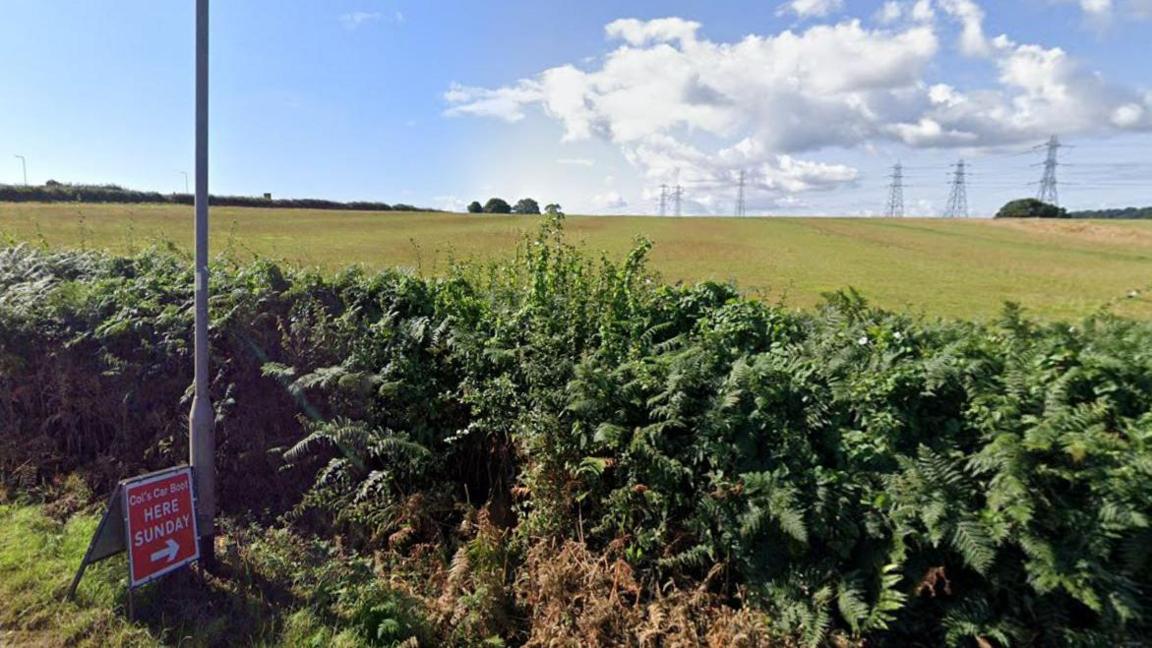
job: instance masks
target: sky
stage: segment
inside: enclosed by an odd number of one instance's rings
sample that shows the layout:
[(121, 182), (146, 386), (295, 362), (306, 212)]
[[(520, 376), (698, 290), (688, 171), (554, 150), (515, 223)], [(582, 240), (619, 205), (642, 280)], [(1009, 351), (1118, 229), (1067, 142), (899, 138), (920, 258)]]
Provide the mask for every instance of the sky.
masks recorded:
[[(683, 215), (733, 215), (743, 174), (748, 215), (880, 215), (887, 209), (893, 164), (904, 164), (906, 214), (931, 217), (946, 210), (957, 161), (964, 160), (970, 214), (988, 216), (1007, 200), (1037, 194), (1048, 138), (1059, 136), (1060, 203), (1074, 209), (1152, 205), (1152, 0), (647, 0), (295, 0), (216, 1), (211, 18), (211, 185), (213, 193), (401, 202), (452, 210), (492, 196), (560, 203), (568, 213), (658, 214), (662, 187), (681, 186)], [(27, 161), (28, 180), (105, 183), (166, 192), (182, 191), (193, 160), (193, 0), (0, 0), (0, 183), (22, 183), (21, 154)]]

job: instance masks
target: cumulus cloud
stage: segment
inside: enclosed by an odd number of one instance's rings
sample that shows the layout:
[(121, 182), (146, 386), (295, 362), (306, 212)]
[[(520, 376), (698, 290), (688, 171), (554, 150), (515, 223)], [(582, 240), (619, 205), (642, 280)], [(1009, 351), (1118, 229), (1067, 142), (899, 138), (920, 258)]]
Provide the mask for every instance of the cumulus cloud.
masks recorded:
[[(852, 185), (859, 179), (855, 168), (813, 160), (828, 149), (870, 146), (881, 141), (921, 148), (997, 146), (1042, 139), (1055, 132), (1066, 135), (1152, 129), (1152, 97), (1104, 80), (1061, 49), (987, 36), (984, 10), (972, 0), (919, 0), (885, 5), (880, 26), (868, 28), (856, 19), (769, 34), (753, 34), (733, 42), (716, 42), (701, 36), (699, 23), (673, 18), (651, 21), (619, 20), (607, 25), (606, 35), (620, 45), (592, 64), (558, 66), (500, 88), (482, 88), (454, 85), (446, 94), (447, 114), (485, 116), (515, 122), (534, 109), (562, 125), (565, 141), (600, 139), (613, 143), (651, 183), (670, 182), (678, 173), (686, 184), (729, 186), (743, 169), (755, 190), (781, 196)], [(948, 46), (990, 62), (995, 73), (984, 84), (961, 88), (933, 79), (940, 52)]]
[(839, 11), (843, 9), (844, 4), (843, 0), (791, 0), (781, 6), (778, 12), (779, 14), (793, 13), (799, 17), (803, 18), (816, 17), (823, 17)]
[(695, 22), (673, 17), (644, 21), (633, 19), (620, 19), (608, 24), (605, 29), (606, 35), (611, 39), (620, 39), (633, 46), (640, 47), (650, 43), (679, 42), (683, 44), (694, 41), (700, 24)]
[(941, 10), (961, 23), (962, 29), (960, 41), (960, 50), (968, 56), (985, 56), (991, 53), (991, 47), (984, 31), (985, 12), (974, 0), (938, 0)]

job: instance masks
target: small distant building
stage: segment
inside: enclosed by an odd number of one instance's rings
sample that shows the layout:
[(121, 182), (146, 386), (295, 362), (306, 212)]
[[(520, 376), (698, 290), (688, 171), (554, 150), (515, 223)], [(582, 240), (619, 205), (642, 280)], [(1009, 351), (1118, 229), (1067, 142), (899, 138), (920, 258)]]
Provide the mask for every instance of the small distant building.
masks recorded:
[(272, 200), (272, 194), (270, 193), (264, 193), (263, 196), (265, 200)]

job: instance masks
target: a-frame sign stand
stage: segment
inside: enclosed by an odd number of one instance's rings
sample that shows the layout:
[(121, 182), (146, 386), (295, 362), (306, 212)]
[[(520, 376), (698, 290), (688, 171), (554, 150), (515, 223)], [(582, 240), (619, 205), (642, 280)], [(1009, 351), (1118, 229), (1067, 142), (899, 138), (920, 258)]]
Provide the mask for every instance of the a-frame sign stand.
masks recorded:
[(72, 598), (88, 565), (127, 551), (129, 568), (128, 607), (130, 617), (134, 616), (133, 590), (164, 575), (200, 559), (200, 549), (192, 469), (186, 465), (155, 472), (119, 482), (110, 497), (106, 511), (95, 531), (81, 564), (68, 590), (67, 597)]

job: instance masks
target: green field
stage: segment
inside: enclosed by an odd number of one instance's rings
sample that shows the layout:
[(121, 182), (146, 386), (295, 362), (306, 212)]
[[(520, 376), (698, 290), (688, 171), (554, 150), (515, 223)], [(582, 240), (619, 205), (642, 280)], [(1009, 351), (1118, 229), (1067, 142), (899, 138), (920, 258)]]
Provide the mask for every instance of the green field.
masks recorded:
[[(594, 254), (622, 255), (639, 235), (654, 241), (653, 264), (666, 280), (729, 280), (749, 293), (797, 307), (808, 307), (820, 301), (822, 292), (853, 286), (879, 305), (937, 316), (987, 317), (996, 313), (1004, 301), (1016, 301), (1041, 316), (1064, 318), (1083, 316), (1110, 302), (1121, 315), (1152, 316), (1152, 302), (1146, 289), (1152, 282), (1152, 221), (1021, 221), (1017, 222), (816, 218), (684, 219), (641, 217), (569, 217), (566, 228), (572, 240)], [(218, 208), (213, 210), (213, 252), (227, 251), (246, 259), (255, 255), (332, 269), (355, 263), (373, 267), (408, 266), (430, 275), (444, 269), (451, 260), (486, 259), (510, 254), (523, 233), (532, 230), (539, 219), (520, 216), (491, 216)], [(123, 253), (165, 240), (186, 248), (191, 242), (191, 210), (186, 207), (139, 205), (5, 204), (0, 205), (0, 236), (52, 246), (106, 248)], [(1134, 289), (1143, 293), (1135, 298), (1125, 297)]]

